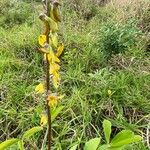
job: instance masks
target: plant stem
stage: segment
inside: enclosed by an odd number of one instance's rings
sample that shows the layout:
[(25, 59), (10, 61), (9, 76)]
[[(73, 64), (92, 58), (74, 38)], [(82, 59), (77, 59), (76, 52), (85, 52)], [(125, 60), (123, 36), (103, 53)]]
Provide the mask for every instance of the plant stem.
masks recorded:
[(47, 93), (46, 91), (47, 96), (46, 101), (47, 110), (48, 122), (48, 138), (47, 136), (48, 142), (48, 150), (51, 150), (51, 143), (52, 139), (51, 130), (51, 108), (48, 104), (48, 99), (47, 101), (50, 89), (50, 78), (49, 69), (50, 65), (48, 59), (48, 54), (46, 54), (46, 85)]
[[(50, 67), (50, 64), (48, 60), (48, 54), (46, 54), (46, 96), (47, 94), (46, 99), (47, 112), (48, 120), (48, 134), (47, 138), (48, 142), (48, 150), (51, 150), (52, 134), (51, 131), (52, 131), (51, 126), (51, 108), (48, 104), (48, 97), (50, 90), (50, 75), (49, 71)], [(46, 0), (46, 11), (48, 18), (50, 14), (50, 12), (49, 14), (50, 10), (50, 0)], [(46, 35), (46, 39), (48, 45), (49, 43), (49, 31), (50, 33), (49, 29)]]

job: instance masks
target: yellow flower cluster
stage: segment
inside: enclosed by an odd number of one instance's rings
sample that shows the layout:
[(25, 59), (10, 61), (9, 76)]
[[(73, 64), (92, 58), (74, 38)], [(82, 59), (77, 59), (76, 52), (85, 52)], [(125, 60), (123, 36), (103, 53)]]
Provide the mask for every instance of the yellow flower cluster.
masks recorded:
[[(60, 60), (59, 58), (62, 53), (64, 49), (64, 44), (58, 42), (58, 33), (57, 35), (58, 29), (58, 22), (61, 22), (60, 12), (59, 11), (59, 7), (57, 6), (60, 6), (62, 2), (60, 1), (53, 1), (55, 2), (51, 2), (50, 9), (50, 13), (48, 16), (44, 13), (42, 13), (39, 17), (44, 23), (45, 25), (45, 21), (48, 25), (48, 27), (46, 24), (46, 33), (40, 35), (38, 39), (40, 47), (39, 51), (43, 53), (44, 55), (44, 60), (48, 61), (49, 65), (49, 75), (51, 76), (51, 80), (55, 89), (56, 89), (59, 87), (60, 81), (60, 76), (59, 72), (60, 68)], [(55, 108), (58, 102), (58, 100), (62, 99), (64, 97), (63, 95), (59, 96), (56, 94), (55, 93), (51, 93), (51, 94), (47, 96), (47, 99), (48, 105)], [(36, 86), (35, 91), (38, 93), (46, 93), (45, 83), (40, 83), (40, 84)], [(46, 123), (47, 125), (47, 117), (46, 113), (45, 113), (41, 115), (41, 126), (44, 126)], [(47, 34), (49, 34), (49, 36), (47, 37)]]
[[(56, 47), (56, 52), (54, 52), (51, 45), (56, 45), (54, 46), (58, 45), (56, 43), (56, 39), (55, 35), (54, 37), (51, 37), (50, 42), (51, 40), (50, 44), (51, 43), (49, 46), (45, 46), (46, 44), (46, 36), (44, 35), (40, 35), (39, 38), (39, 43), (42, 47), (41, 50), (44, 54), (44, 59), (46, 59), (46, 55), (47, 55), (50, 66), (49, 73), (50, 71), (50, 75), (52, 75), (53, 84), (55, 88), (58, 88), (60, 79), (59, 71), (60, 69), (60, 65), (57, 63), (60, 63), (60, 61), (59, 57), (62, 53), (64, 48), (64, 44), (61, 43), (59, 47), (57, 49)], [(53, 44), (54, 43), (56, 44)]]

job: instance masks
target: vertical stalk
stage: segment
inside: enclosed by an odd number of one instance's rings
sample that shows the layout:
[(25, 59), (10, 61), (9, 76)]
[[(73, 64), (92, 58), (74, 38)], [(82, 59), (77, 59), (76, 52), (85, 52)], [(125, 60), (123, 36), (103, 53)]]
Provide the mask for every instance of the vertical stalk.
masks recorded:
[(46, 105), (47, 109), (48, 123), (48, 138), (47, 136), (48, 142), (48, 150), (51, 150), (51, 146), (52, 136), (51, 130), (52, 132), (51, 127), (51, 108), (48, 104), (48, 99), (47, 101), (50, 90), (50, 78), (49, 69), (50, 65), (48, 60), (48, 56), (46, 53), (46, 96), (47, 94), (46, 99)]
[[(51, 150), (52, 134), (51, 131), (52, 131), (51, 127), (52, 129), (51, 124), (51, 108), (48, 104), (48, 96), (50, 92), (50, 75), (49, 71), (50, 67), (50, 64), (48, 60), (48, 54), (46, 54), (46, 105), (47, 109), (48, 123), (48, 134), (47, 138), (48, 142), (48, 150)], [(50, 10), (50, 0), (46, 0), (46, 12), (48, 17), (50, 17), (50, 12), (49, 14)], [(49, 31), (50, 33), (49, 29), (46, 35), (46, 39), (48, 45), (49, 43)]]

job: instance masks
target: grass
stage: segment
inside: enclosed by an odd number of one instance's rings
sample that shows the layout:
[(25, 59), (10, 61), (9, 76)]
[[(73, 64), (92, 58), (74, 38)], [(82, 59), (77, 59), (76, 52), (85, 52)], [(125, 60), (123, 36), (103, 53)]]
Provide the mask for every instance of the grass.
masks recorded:
[[(81, 4), (65, 1), (62, 11), (64, 20), (61, 26), (62, 39), (65, 44), (65, 51), (62, 57), (61, 71), (62, 81), (62, 85), (59, 91), (67, 95), (60, 103), (66, 107), (53, 123), (53, 135), (54, 141), (53, 148), (60, 150), (67, 149), (75, 143), (80, 143), (81, 148), (85, 141), (93, 137), (102, 136), (102, 130), (101, 123), (105, 117), (112, 121), (113, 127), (114, 135), (121, 129), (130, 129), (138, 133), (138, 129), (142, 130), (145, 142), (132, 145), (126, 148), (132, 150), (136, 149), (143, 150), (148, 150), (146, 139), (146, 132), (150, 117), (150, 94), (150, 67), (149, 54), (146, 50), (146, 44), (145, 39), (148, 39), (148, 32), (138, 27), (141, 22), (145, 29), (147, 29), (143, 21), (143, 15), (147, 10), (147, 6), (144, 11), (139, 5), (139, 1), (130, 7), (125, 5), (118, 7), (118, 3), (109, 3), (102, 7), (100, 7), (95, 4), (91, 3), (87, 6), (87, 2)], [(1, 121), (0, 140), (3, 141), (8, 138), (21, 136), (24, 131), (34, 126), (39, 125), (40, 119), (40, 115), (43, 110), (43, 99), (37, 96), (34, 91), (35, 86), (44, 76), (44, 72), (42, 68), (43, 63), (41, 54), (37, 53), (37, 38), (41, 31), (42, 24), (38, 21), (37, 13), (33, 24), (23, 23), (19, 25), (14, 24), (11, 28), (0, 28), (1, 39), (0, 44), (1, 49), (0, 54), (0, 103), (0, 115)], [(119, 29), (122, 25), (126, 26), (135, 19), (137, 23), (134, 25), (141, 33), (136, 36), (136, 45), (127, 44), (127, 50), (123, 53), (114, 55), (106, 62), (104, 50), (105, 41), (109, 46), (112, 42), (107, 39), (111, 33), (102, 29), (105, 27), (109, 29), (110, 25), (115, 24)], [(40, 147), (44, 134), (44, 132), (33, 137), (32, 141)], [(130, 33), (130, 39), (134, 38), (132, 30), (126, 33)], [(141, 6), (146, 6), (147, 2), (143, 0)], [(113, 94), (110, 96), (107, 90), (111, 90)], [(117, 33), (120, 34), (124, 32), (122, 29), (119, 33), (117, 29)], [(40, 6), (35, 7), (36, 12)], [(142, 13), (138, 14), (140, 8)], [(112, 32), (116, 32), (115, 28)], [(115, 39), (114, 43), (119, 39)], [(113, 35), (111, 40), (114, 40)]]

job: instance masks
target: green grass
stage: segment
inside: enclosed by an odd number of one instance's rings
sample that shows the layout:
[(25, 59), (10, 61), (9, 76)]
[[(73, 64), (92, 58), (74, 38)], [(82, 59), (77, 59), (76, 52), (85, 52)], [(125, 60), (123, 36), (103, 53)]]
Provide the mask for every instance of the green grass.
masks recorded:
[[(129, 21), (122, 17), (122, 14), (118, 14), (118, 8), (109, 4), (103, 7), (92, 4), (86, 5), (87, 2), (83, 3), (80, 10), (73, 6), (73, 2), (66, 1), (62, 9), (64, 20), (61, 26), (62, 39), (65, 44), (65, 51), (62, 57), (61, 69), (62, 85), (58, 92), (66, 94), (65, 98), (58, 104), (66, 106), (61, 113), (53, 123), (53, 137), (54, 139), (53, 148), (59, 150), (67, 149), (75, 143), (80, 143), (81, 147), (90, 138), (102, 135), (102, 122), (104, 118), (111, 120), (113, 125), (113, 133), (112, 137), (121, 129), (130, 129), (138, 133), (138, 128), (146, 134), (150, 111), (150, 67), (149, 54), (145, 51), (146, 45), (145, 39), (148, 39), (147, 32), (143, 32), (138, 26), (138, 21), (141, 21), (143, 16), (137, 16), (133, 14), (133, 17), (127, 15), (131, 20), (136, 20), (137, 24), (134, 26), (143, 33), (137, 35), (135, 45), (127, 44), (125, 53), (114, 55), (107, 61), (105, 60), (104, 45), (112, 43), (109, 39), (111, 32), (106, 32), (103, 28), (109, 29), (109, 25), (115, 24), (119, 30), (118, 34), (124, 33), (124, 28), (119, 29), (121, 25), (130, 26)], [(35, 94), (34, 89), (38, 82), (44, 78), (44, 74), (42, 55), (37, 52), (37, 40), (40, 33), (42, 24), (38, 20), (37, 14), (35, 14), (35, 19), (33, 24), (31, 25), (26, 22), (19, 25), (14, 24), (11, 28), (0, 28), (1, 39), (0, 44), (1, 49), (0, 54), (0, 92), (1, 96), (0, 107), (0, 141), (14, 137), (20, 137), (24, 131), (34, 126), (39, 125), (40, 119), (40, 115), (43, 111), (44, 105), (44, 99)], [(127, 149), (132, 150), (136, 149), (141, 150), (147, 150), (146, 143), (146, 139), (144, 143), (139, 143), (134, 145), (130, 145)], [(32, 139), (40, 148), (44, 135), (45, 129), (43, 133), (35, 135)], [(130, 39), (134, 37), (131, 30), (129, 35)], [(108, 90), (111, 90), (113, 94), (109, 97)], [(111, 37), (115, 44), (117, 39), (112, 36)], [(91, 15), (89, 20), (86, 19), (87, 15)], [(121, 12), (126, 14), (129, 12), (125, 11)], [(115, 28), (112, 32), (116, 32)], [(120, 46), (118, 50), (123, 47)], [(40, 8), (38, 6), (34, 8)], [(123, 43), (119, 41), (121, 45)]]

